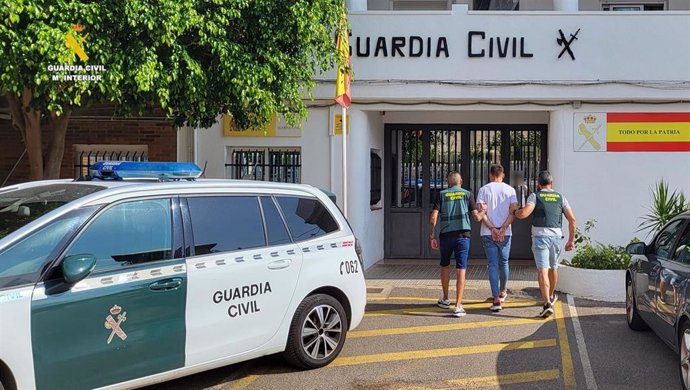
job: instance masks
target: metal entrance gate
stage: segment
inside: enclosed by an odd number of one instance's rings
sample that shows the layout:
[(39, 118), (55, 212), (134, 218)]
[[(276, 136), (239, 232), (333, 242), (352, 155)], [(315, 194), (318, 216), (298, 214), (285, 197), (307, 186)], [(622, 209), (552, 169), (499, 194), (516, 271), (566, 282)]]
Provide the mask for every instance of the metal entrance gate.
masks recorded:
[[(429, 228), (429, 216), (434, 202), (442, 189), (446, 188), (445, 177), (450, 170), (459, 170), (464, 180), (463, 187), (473, 192), (476, 196), (480, 187), (488, 182), (488, 170), (491, 164), (500, 163), (506, 171), (506, 183), (515, 185), (515, 174), (523, 174), (528, 193), (536, 190), (536, 177), (539, 171), (547, 167), (547, 150), (546, 125), (385, 125), (385, 169), (388, 174), (385, 183), (385, 192), (388, 199), (385, 203), (385, 257), (390, 258), (438, 258), (438, 251), (432, 250), (428, 244)], [(531, 258), (530, 219), (513, 223), (512, 258)], [(479, 238), (479, 224), (473, 222), (471, 258), (483, 258), (484, 254)]]

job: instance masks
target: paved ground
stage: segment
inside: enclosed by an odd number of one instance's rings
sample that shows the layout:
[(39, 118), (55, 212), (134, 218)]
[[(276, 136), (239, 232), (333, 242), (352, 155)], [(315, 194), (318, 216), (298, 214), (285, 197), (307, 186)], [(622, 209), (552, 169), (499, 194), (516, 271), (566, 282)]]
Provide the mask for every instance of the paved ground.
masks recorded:
[(471, 280), (465, 304), (468, 315), (460, 319), (450, 316), (450, 311), (434, 307), (438, 292), (435, 280), (436, 266), (415, 271), (414, 265), (386, 271), (378, 266), (366, 271), (370, 294), (365, 319), (357, 329), (350, 333), (340, 357), (327, 367), (310, 371), (298, 371), (285, 364), (279, 356), (266, 357), (165, 383), (148, 389), (354, 389), (361, 390), (485, 388), (520, 389), (596, 388), (601, 389), (672, 389), (680, 387), (675, 354), (651, 332), (632, 332), (626, 325), (623, 305), (598, 303), (562, 296), (556, 307), (556, 315), (547, 320), (535, 318), (540, 310), (535, 283), (528, 280), (516, 281), (503, 311), (495, 315), (488, 310), (488, 286), (480, 279)]

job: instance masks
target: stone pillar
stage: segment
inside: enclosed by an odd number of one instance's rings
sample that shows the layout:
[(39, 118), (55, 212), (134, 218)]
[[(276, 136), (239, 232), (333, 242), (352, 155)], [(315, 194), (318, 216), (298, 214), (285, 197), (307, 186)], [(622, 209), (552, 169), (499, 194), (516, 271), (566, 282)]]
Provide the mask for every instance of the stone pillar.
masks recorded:
[(555, 11), (568, 12), (574, 12), (578, 11), (578, 0), (553, 0), (554, 8)]
[(367, 0), (346, 0), (346, 6), (349, 12), (350, 11), (367, 11)]

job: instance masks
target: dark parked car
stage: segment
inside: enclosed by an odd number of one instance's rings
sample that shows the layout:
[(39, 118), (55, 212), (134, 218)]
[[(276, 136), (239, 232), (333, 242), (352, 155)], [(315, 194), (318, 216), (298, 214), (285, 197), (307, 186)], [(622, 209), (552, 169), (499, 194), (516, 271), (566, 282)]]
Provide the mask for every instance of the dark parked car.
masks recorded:
[(679, 363), (681, 382), (684, 390), (690, 385), (690, 218), (690, 212), (685, 212), (675, 217), (659, 231), (649, 245), (642, 242), (630, 244), (626, 249), (633, 257), (626, 276), (626, 309), (628, 326), (634, 330), (644, 330), (650, 328), (667, 344), (679, 354)]

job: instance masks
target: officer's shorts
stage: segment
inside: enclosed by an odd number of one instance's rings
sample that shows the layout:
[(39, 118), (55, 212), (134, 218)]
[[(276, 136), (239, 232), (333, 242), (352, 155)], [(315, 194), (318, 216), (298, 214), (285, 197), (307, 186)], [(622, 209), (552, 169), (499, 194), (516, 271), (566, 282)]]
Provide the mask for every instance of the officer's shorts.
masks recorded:
[(559, 265), (563, 238), (559, 236), (537, 236), (532, 238), (532, 251), (534, 255), (536, 266), (539, 269), (547, 269), (545, 268), (557, 269)]
[(445, 267), (450, 265), (450, 257), (454, 254), (457, 269), (466, 269), (467, 265), (470, 247), (470, 238), (459, 235), (452, 235), (440, 238), (440, 247), (441, 257), (440, 266)]

